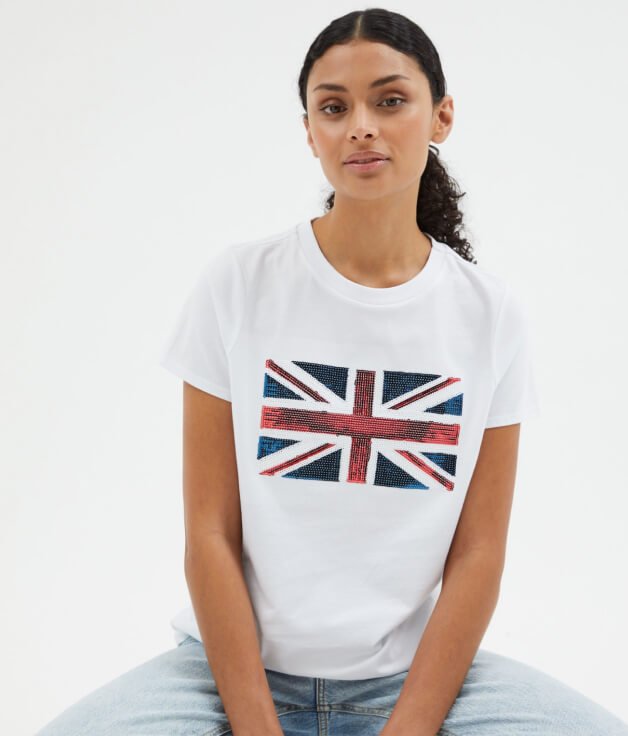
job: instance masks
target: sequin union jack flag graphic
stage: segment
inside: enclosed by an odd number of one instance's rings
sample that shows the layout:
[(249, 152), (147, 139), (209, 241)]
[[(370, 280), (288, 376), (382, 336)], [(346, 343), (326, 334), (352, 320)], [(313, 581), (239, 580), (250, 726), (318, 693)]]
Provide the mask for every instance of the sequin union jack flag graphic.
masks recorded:
[(453, 491), (456, 471), (457, 449), (464, 396), (460, 389), (460, 378), (428, 373), (346, 367), (303, 361), (278, 361), (266, 359), (257, 457), (261, 474), (284, 478), (348, 482), (411, 489), (436, 489)]

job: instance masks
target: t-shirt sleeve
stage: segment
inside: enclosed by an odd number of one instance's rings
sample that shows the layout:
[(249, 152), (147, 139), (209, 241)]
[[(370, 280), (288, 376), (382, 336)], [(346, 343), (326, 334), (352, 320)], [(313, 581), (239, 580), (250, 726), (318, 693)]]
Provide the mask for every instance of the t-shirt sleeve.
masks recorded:
[(244, 306), (244, 291), (241, 274), (233, 246), (229, 246), (214, 254), (206, 262), (186, 298), (160, 354), (158, 364), (186, 382), (206, 392), (231, 402), (231, 390), (229, 356), (241, 322)]
[(542, 413), (535, 371), (531, 333), (528, 316), (520, 299), (507, 285), (496, 324), (493, 352), (494, 360), (494, 387), (485, 424), (486, 428), (518, 423), (525, 419), (530, 419)]

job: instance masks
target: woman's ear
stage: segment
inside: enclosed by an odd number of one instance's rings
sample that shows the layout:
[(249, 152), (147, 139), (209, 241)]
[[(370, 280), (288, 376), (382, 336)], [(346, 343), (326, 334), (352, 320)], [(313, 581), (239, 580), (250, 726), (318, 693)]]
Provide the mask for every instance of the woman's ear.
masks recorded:
[(308, 113), (304, 113), (302, 117), (304, 125), (306, 129), (307, 133), (307, 142), (313, 152), (314, 156), (318, 158), (318, 156), (314, 142), (311, 133), (309, 125), (309, 120), (307, 114)]

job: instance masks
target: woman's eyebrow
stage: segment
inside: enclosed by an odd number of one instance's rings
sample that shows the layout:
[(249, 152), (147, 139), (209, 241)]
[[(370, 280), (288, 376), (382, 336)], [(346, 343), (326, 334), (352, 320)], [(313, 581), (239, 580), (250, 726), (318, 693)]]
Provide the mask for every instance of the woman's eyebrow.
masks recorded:
[[(384, 85), (395, 80), (403, 79), (411, 81), (408, 77), (400, 74), (393, 74), (373, 81), (368, 88), (372, 88)], [(339, 84), (325, 83), (321, 83), (312, 90), (313, 92), (319, 89), (323, 89), (331, 91), (337, 91), (348, 92), (347, 88)]]

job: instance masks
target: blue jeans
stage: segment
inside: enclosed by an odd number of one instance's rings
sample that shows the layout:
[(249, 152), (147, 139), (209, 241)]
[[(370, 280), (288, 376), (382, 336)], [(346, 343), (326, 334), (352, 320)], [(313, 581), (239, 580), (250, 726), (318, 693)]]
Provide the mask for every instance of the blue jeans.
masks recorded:
[[(208, 664), (203, 645), (192, 637), (107, 683), (69, 707), (38, 732), (37, 736), (132, 736), (139, 734), (154, 736), (230, 736), (232, 732)], [(628, 736), (628, 726), (611, 713), (572, 688), (534, 668), (504, 656), (480, 649), (476, 654), (463, 685), (437, 736)], [(291, 675), (265, 669), (284, 736), (375, 736), (381, 732), (395, 704), (407, 673), (362, 680), (325, 679)]]

